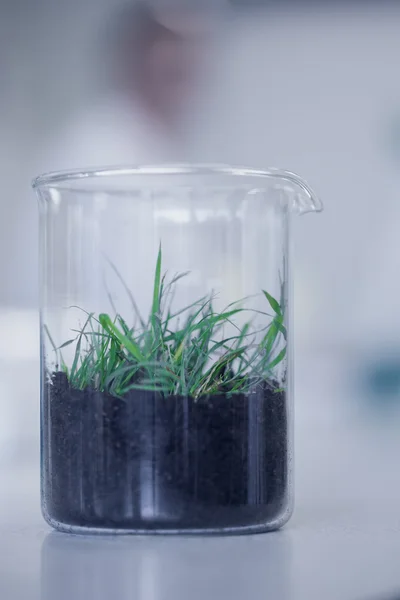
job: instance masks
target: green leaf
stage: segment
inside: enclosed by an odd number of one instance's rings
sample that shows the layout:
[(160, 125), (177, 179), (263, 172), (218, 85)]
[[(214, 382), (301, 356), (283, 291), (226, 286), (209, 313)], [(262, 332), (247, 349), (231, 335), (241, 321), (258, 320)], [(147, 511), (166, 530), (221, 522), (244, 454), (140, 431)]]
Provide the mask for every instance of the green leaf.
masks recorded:
[(209, 382), (214, 380), (218, 375), (222, 369), (239, 357), (246, 351), (246, 347), (243, 347), (229, 353), (228, 353), (219, 359), (207, 372), (204, 376), (202, 383), (200, 386), (200, 390), (206, 386)]
[(274, 322), (276, 327), (283, 336), (286, 341), (287, 339), (287, 332), (286, 328), (279, 319), (275, 319)]
[(82, 338), (84, 334), (86, 328), (93, 316), (93, 313), (88, 313), (87, 319), (83, 327), (79, 336), (78, 335), (78, 340), (75, 352), (73, 363), (71, 368), (70, 377), (73, 379), (77, 373), (78, 365), (80, 357), (81, 350), (81, 346)]
[(80, 334), (77, 344), (74, 358), (72, 366), (70, 375), (71, 379), (74, 379), (75, 375), (76, 375), (80, 354), (82, 335), (81, 336)]
[(100, 323), (105, 330), (112, 334), (117, 338), (120, 343), (136, 360), (141, 361), (145, 358), (142, 355), (139, 347), (132, 338), (131, 340), (121, 332), (118, 329), (109, 316), (109, 315), (103, 313), (99, 315), (99, 319)]
[[(112, 269), (124, 288), (126, 293), (128, 296), (133, 308), (134, 312), (138, 318), (140, 323), (142, 327), (145, 327), (145, 323), (140, 314), (138, 306), (134, 298), (132, 293), (118, 270), (114, 264), (108, 259), (106, 259)], [(112, 301), (110, 305), (113, 305)]]
[(276, 340), (279, 333), (279, 330), (277, 326), (275, 321), (273, 321), (270, 326), (268, 331), (261, 344), (261, 346), (264, 350), (266, 355), (269, 355), (271, 352)]
[(74, 342), (75, 342), (77, 338), (75, 338), (70, 340), (69, 340), (61, 345), (61, 346), (58, 347), (58, 350), (60, 350), (70, 345)]
[(210, 324), (214, 324), (218, 323), (222, 321), (227, 321), (231, 317), (241, 312), (245, 309), (236, 309), (223, 313), (222, 313), (210, 318)]
[(161, 274), (162, 252), (160, 243), (158, 254), (155, 273), (154, 282), (153, 297), (152, 312), (151, 310), (152, 317), (159, 315), (160, 307), (160, 292)]
[(276, 366), (281, 362), (283, 361), (286, 355), (286, 347), (281, 350), (281, 351), (274, 360), (269, 363), (268, 364), (265, 368), (266, 370), (270, 370)]
[(271, 307), (277, 315), (282, 315), (282, 311), (279, 303), (274, 297), (270, 295), (267, 291), (263, 290), (263, 293), (267, 299)]
[(174, 360), (175, 362), (179, 360), (179, 359), (182, 354), (184, 348), (185, 342), (185, 337), (180, 344), (179, 347), (174, 356)]
[(57, 354), (58, 350), (58, 349), (53, 339), (47, 326), (48, 325), (43, 325), (43, 328), (46, 333), (52, 347), (55, 353)]
[(129, 328), (124, 319), (119, 315), (117, 315), (117, 319), (122, 328), (125, 335), (132, 335), (133, 332)]
[(70, 377), (68, 368), (66, 364), (65, 364), (63, 360), (61, 366), (61, 368), (62, 370), (68, 378)]

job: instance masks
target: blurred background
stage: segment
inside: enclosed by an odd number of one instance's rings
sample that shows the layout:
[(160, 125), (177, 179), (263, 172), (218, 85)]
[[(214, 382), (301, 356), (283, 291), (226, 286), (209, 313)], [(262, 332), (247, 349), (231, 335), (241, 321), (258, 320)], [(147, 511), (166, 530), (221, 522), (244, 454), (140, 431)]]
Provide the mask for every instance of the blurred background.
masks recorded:
[[(400, 449), (400, 317), (399, 313), (400, 225), (400, 3), (395, 0), (314, 0), (150, 1), (139, 4), (128, 0), (12, 0), (0, 1), (0, 284), (0, 464), (15, 459), (38, 461), (39, 404), (37, 250), (37, 207), (29, 182), (40, 172), (105, 164), (185, 160), (225, 162), (263, 168), (274, 166), (296, 171), (311, 184), (325, 204), (323, 214), (293, 221), (295, 298), (296, 416), (298, 519), (318, 521), (320, 514), (307, 514), (307, 502), (313, 500), (327, 507), (354, 506), (348, 526), (365, 527), (372, 510), (384, 511), (391, 502), (398, 506), (400, 491), (396, 458)], [(388, 561), (370, 594), (396, 583), (397, 565)], [(29, 471), (20, 479), (21, 499), (27, 482), (38, 488), (38, 473)], [(305, 591), (316, 592), (316, 580), (310, 578)], [(318, 552), (308, 566), (318, 573)]]
[[(0, 170), (2, 185), (0, 205), (0, 331), (0, 358), (2, 362), (0, 440), (5, 456), (38, 443), (37, 208), (30, 182), (39, 172), (105, 164), (191, 160), (223, 162), (265, 168), (273, 165), (298, 172), (316, 189), (326, 208), (321, 216), (296, 220), (293, 226), (297, 378), (309, 377), (307, 392), (324, 367), (349, 401), (338, 401), (331, 386), (312, 410), (314, 417), (319, 410), (330, 426), (342, 410), (357, 420), (361, 414), (377, 423), (378, 415), (395, 415), (400, 407), (400, 319), (397, 306), (400, 259), (399, 223), (400, 219), (400, 80), (398, 76), (400, 5), (397, 1), (300, 1), (188, 1), (70, 0), (67, 4), (47, 0), (0, 2)], [(25, 364), (32, 369), (32, 378), (21, 377), (21, 405), (8, 399)]]
[[(146, 19), (133, 1), (82, 0), (63, 3), (18, 1), (1, 3), (0, 36), (0, 106), (2, 191), (0, 304), (7, 309), (37, 309), (37, 220), (35, 199), (30, 189), (31, 178), (39, 172), (109, 163), (188, 159), (243, 164), (257, 167), (278, 166), (296, 171), (305, 177), (322, 197), (327, 210), (316, 223), (311, 218), (295, 225), (298, 332), (307, 341), (327, 346), (368, 344), (372, 337), (396, 344), (400, 327), (396, 309), (398, 170), (400, 155), (400, 85), (398, 73), (400, 7), (397, 2), (376, 1), (314, 2), (268, 0), (256, 2), (214, 0), (200, 3), (148, 0), (161, 29), (141, 36), (136, 30), (146, 28)], [(151, 102), (163, 86), (163, 72), (179, 80), (174, 90), (164, 90), (164, 107)], [(138, 65), (132, 58), (138, 50), (156, 39), (159, 47)], [(162, 48), (168, 46), (168, 30), (173, 32), (169, 53)], [(148, 88), (140, 99), (138, 90)]]
[[(5, 361), (14, 354), (37, 358), (37, 202), (30, 188), (31, 179), (40, 172), (106, 164), (191, 160), (224, 162), (259, 167), (277, 166), (299, 172), (314, 187), (326, 205), (322, 216), (297, 220), (293, 229), (295, 253), (294, 268), (297, 354), (317, 348), (352, 357), (347, 362), (374, 396), (383, 388), (391, 406), (400, 386), (400, 323), (397, 306), (400, 247), (398, 230), (400, 177), (400, 81), (398, 75), (400, 4), (394, 1), (238, 1), (212, 0), (199, 3), (180, 0), (72, 0), (68, 3), (19, 0), (0, 3), (0, 165), (2, 185), (0, 231), (0, 301), (3, 332), (0, 355)], [(36, 393), (30, 401), (37, 411)]]

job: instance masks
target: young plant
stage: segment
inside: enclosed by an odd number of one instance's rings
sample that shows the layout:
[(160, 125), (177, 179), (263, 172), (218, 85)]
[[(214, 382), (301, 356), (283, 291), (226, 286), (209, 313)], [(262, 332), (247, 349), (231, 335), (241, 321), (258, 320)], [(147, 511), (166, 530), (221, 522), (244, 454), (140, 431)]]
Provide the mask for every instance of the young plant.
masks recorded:
[[(92, 313), (87, 313), (84, 325), (75, 338), (56, 348), (48, 331), (48, 336), (59, 357), (59, 361), (72, 387), (82, 389), (89, 387), (121, 397), (131, 390), (141, 390), (157, 392), (167, 395), (183, 395), (195, 398), (212, 394), (230, 394), (247, 393), (260, 385), (266, 385), (278, 389), (273, 370), (284, 361), (286, 354), (286, 329), (284, 323), (284, 307), (266, 291), (261, 291), (273, 313), (271, 322), (263, 329), (255, 330), (252, 326), (252, 318), (258, 311), (242, 308), (240, 301), (231, 304), (223, 312), (216, 312), (213, 307), (213, 296), (205, 297), (172, 314), (169, 300), (180, 279), (189, 273), (179, 274), (167, 284), (166, 275), (162, 276), (162, 252), (160, 246), (155, 271), (151, 312), (146, 322), (139, 316), (139, 327), (130, 325), (118, 314), (113, 318), (105, 312), (96, 316)], [(60, 350), (72, 343), (76, 344), (74, 358), (70, 370), (64, 365)], [(240, 327), (235, 324), (235, 316), (241, 314), (251, 317)], [(235, 333), (226, 338), (223, 333), (227, 329), (233, 329)], [(136, 307), (132, 296), (132, 305)]]

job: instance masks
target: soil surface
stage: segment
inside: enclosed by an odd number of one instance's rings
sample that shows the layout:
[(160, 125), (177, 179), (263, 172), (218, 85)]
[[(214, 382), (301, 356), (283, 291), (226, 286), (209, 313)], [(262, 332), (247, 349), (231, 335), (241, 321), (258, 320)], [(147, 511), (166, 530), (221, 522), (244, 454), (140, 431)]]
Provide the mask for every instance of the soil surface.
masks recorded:
[(42, 411), (42, 487), (44, 511), (52, 520), (65, 525), (106, 529), (175, 530), (238, 528), (268, 524), (284, 511), (287, 500), (287, 419), (285, 394), (265, 388), (249, 395), (211, 396), (196, 400), (179, 396), (164, 397), (152, 392), (132, 391), (121, 399), (88, 388), (82, 391), (71, 388), (64, 373), (54, 373), (51, 382), (44, 385)]

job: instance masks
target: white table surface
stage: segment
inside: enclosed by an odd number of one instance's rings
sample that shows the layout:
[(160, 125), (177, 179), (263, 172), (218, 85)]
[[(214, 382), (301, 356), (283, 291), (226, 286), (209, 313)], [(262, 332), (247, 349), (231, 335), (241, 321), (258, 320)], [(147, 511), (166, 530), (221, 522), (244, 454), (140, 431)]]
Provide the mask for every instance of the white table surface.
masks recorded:
[(38, 361), (26, 359), (22, 366), (14, 360), (0, 360), (0, 538), (0, 600), (25, 599), (64, 600), (268, 600), (346, 600), (395, 598), (400, 589), (400, 417), (398, 409), (379, 416), (365, 406), (363, 397), (345, 381), (342, 363), (326, 358), (304, 360), (297, 370), (296, 401), (296, 476), (297, 498), (295, 515), (283, 531), (262, 535), (238, 537), (94, 537), (72, 536), (52, 532), (41, 518), (39, 505), (38, 430)]

